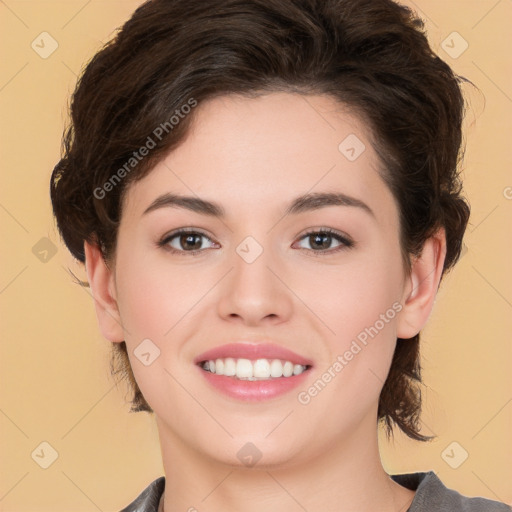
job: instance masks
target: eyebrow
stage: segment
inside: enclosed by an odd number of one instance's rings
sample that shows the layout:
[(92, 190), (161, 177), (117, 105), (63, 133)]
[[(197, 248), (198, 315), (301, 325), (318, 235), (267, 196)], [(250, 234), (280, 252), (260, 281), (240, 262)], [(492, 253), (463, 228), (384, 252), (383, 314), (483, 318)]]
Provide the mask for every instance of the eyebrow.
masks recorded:
[[(361, 200), (342, 193), (308, 193), (294, 199), (287, 208), (284, 215), (292, 215), (331, 206), (346, 206), (359, 208), (374, 217), (376, 216), (369, 206)], [(182, 208), (196, 213), (224, 219), (226, 215), (224, 208), (219, 204), (214, 202), (191, 196), (186, 196), (169, 193), (165, 193), (154, 200), (146, 209), (143, 213), (143, 215), (155, 210), (166, 207), (178, 208)]]

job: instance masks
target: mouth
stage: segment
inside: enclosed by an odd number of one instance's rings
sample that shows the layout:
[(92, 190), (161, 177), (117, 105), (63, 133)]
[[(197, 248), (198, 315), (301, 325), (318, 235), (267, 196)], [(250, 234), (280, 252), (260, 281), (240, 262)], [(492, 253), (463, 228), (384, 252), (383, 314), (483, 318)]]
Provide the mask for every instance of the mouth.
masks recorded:
[(209, 360), (198, 363), (199, 367), (206, 372), (221, 376), (232, 377), (236, 379), (252, 381), (270, 380), (282, 378), (289, 378), (293, 376), (299, 375), (310, 369), (312, 365), (302, 365), (288, 360), (272, 359), (260, 359), (252, 360), (244, 358), (233, 358), (229, 357)]
[(313, 367), (312, 361), (290, 350), (276, 344), (252, 344), (239, 342), (221, 346), (208, 351), (197, 357), (194, 362), (198, 369), (212, 388), (228, 397), (243, 401), (257, 401), (266, 400), (286, 394), (304, 382)]

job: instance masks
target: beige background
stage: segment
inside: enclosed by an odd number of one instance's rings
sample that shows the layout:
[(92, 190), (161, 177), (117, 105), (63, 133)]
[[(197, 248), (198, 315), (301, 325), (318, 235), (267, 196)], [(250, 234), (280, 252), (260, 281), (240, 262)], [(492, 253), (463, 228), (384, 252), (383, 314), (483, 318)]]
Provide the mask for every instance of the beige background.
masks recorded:
[[(1, 440), (0, 511), (116, 511), (129, 503), (150, 481), (163, 474), (154, 419), (145, 413), (129, 414), (125, 388), (116, 388), (108, 373), (109, 344), (98, 333), (90, 292), (73, 283), (65, 268), (80, 272), (59, 241), (50, 212), (48, 181), (52, 169), (58, 160), (68, 98), (81, 67), (141, 2), (137, 0), (89, 0), (44, 1), (0, 0), (0, 44), (3, 49), (0, 75), (1, 147), (0, 221), (3, 245), (0, 278), (1, 333), (1, 367), (0, 422)], [(425, 18), (432, 46), (456, 71), (472, 80), (481, 91), (465, 87), (471, 106), (466, 130), (467, 147), (464, 168), (466, 191), (472, 205), (471, 223), (465, 239), (467, 252), (442, 286), (431, 321), (423, 339), (425, 400), (422, 432), (439, 436), (430, 444), (418, 443), (397, 435), (394, 445), (382, 442), (386, 470), (393, 473), (434, 469), (446, 485), (468, 495), (478, 495), (512, 503), (512, 409), (511, 352), (512, 308), (511, 242), (512, 184), (510, 138), (512, 131), (511, 37), (512, 0), (419, 0), (407, 2)], [(30, 47), (34, 39), (39, 52), (50, 49), (51, 41), (40, 33), (47, 32), (58, 42), (58, 49), (45, 60)], [(38, 464), (49, 460), (50, 449), (38, 446), (45, 441), (58, 452), (58, 458), (45, 470)], [(466, 40), (469, 46), (460, 56), (454, 57)], [(468, 457), (457, 469), (450, 467), (461, 461), (466, 450)]]

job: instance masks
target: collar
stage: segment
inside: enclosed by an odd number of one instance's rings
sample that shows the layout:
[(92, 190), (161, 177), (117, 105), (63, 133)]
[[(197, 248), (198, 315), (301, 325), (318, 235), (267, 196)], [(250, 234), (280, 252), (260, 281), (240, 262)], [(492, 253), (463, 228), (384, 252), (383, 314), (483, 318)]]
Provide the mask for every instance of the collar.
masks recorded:
[[(478, 497), (472, 498), (461, 495), (457, 491), (446, 488), (434, 471), (389, 475), (396, 483), (416, 492), (408, 512), (417, 512), (439, 510), (443, 510), (471, 512), (478, 512), (484, 510), (491, 512), (512, 512), (511, 508), (502, 503)], [(131, 504), (124, 508), (121, 512), (159, 512), (159, 507), (163, 499), (165, 484), (165, 477), (161, 476), (150, 484)]]

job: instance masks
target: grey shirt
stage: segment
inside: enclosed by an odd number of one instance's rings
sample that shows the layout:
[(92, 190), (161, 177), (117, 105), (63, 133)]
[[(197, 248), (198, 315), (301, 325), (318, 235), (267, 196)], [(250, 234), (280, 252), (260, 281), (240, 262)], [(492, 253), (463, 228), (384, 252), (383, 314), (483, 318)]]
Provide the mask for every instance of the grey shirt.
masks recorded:
[[(478, 497), (466, 497), (453, 490), (446, 488), (441, 481), (433, 471), (407, 474), (390, 475), (393, 480), (403, 486), (417, 492), (407, 512), (512, 512), (512, 508), (504, 503)], [(151, 483), (131, 504), (124, 508), (121, 512), (158, 512), (159, 503), (165, 487), (165, 477), (162, 476)]]
[(512, 512), (512, 508), (504, 503), (479, 497), (467, 497), (462, 495), (456, 491), (446, 487), (433, 471), (408, 474), (390, 475), (394, 481), (407, 488), (416, 491), (413, 501), (407, 512)]

